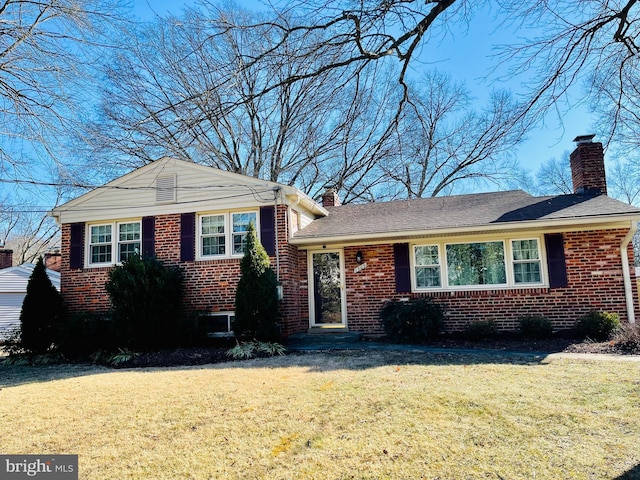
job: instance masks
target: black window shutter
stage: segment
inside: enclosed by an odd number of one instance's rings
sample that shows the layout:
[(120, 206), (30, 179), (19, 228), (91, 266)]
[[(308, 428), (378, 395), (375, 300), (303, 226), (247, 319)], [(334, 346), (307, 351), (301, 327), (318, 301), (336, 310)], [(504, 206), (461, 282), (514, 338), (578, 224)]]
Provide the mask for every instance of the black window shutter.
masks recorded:
[(275, 255), (275, 210), (274, 206), (264, 206), (260, 208), (260, 240), (268, 255)]
[(567, 287), (568, 283), (565, 258), (564, 254), (563, 235), (561, 234), (545, 234), (545, 241), (547, 257), (547, 263), (549, 275), (549, 283), (551, 288), (556, 288)]
[(409, 244), (405, 243), (394, 244), (394, 267), (395, 273), (396, 293), (403, 293), (411, 291), (410, 272)]
[(142, 217), (142, 252), (141, 252), (143, 256), (155, 256), (155, 217), (152, 216)]
[(193, 261), (195, 258), (195, 220), (196, 216), (195, 213), (185, 213), (181, 215), (180, 238), (180, 253), (181, 261)]
[(85, 223), (77, 223), (71, 224), (70, 233), (70, 269), (79, 269), (83, 268), (84, 239)]

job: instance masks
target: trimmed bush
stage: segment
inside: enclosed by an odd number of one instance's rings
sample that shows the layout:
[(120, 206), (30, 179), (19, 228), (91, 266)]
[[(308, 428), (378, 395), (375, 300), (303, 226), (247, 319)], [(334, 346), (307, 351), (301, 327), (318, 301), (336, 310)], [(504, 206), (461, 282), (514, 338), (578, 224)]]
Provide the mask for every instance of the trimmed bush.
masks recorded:
[(494, 320), (488, 319), (490, 320), (484, 320), (474, 321), (468, 324), (464, 332), (464, 337), (472, 341), (488, 340), (497, 338), (499, 335), (496, 323)]
[(382, 307), (380, 314), (381, 323), (388, 338), (394, 342), (405, 343), (422, 343), (432, 339), (440, 332), (444, 324), (444, 308), (429, 298), (415, 298), (407, 301), (391, 300)]
[(110, 271), (106, 289), (110, 296), (112, 305), (114, 342), (116, 347), (135, 350), (140, 349), (153, 349), (177, 346), (181, 343), (185, 335), (182, 323), (183, 273), (178, 266), (166, 266), (154, 257), (142, 257), (135, 255)]
[(612, 336), (621, 326), (618, 314), (606, 312), (591, 311), (579, 320), (576, 326), (577, 333), (580, 338), (598, 341), (604, 341), (609, 340)]
[(37, 262), (28, 282), (26, 295), (24, 299), (20, 316), (20, 330), (19, 345), (25, 352), (35, 354), (42, 354), (48, 351), (55, 341), (57, 324), (63, 316), (64, 309), (62, 297), (50, 281), (42, 257), (40, 257)]
[(113, 323), (108, 314), (88, 312), (81, 312), (69, 316), (63, 319), (58, 325), (56, 339), (56, 345), (59, 351), (66, 356), (72, 358), (82, 358), (87, 357), (91, 354), (100, 350), (111, 350), (115, 348), (115, 344), (113, 328)]
[(278, 307), (277, 278), (271, 267), (269, 257), (257, 237), (254, 225), (250, 223), (248, 228), (244, 255), (240, 263), (241, 276), (238, 283), (235, 300), (235, 320), (232, 328), (237, 338), (244, 341), (249, 340), (257, 340), (265, 342), (273, 342), (279, 340), (279, 330), (277, 325)]
[(546, 317), (539, 315), (531, 315), (529, 316), (522, 316), (519, 320), (519, 331), (522, 336), (528, 339), (542, 340), (552, 337), (553, 333), (553, 327), (551, 321)]

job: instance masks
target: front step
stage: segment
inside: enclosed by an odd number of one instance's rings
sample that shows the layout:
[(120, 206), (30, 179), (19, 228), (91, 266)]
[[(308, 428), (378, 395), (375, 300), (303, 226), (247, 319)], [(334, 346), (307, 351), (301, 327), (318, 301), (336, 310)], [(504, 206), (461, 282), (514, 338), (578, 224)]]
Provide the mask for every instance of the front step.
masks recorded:
[(323, 349), (340, 348), (349, 346), (362, 341), (362, 334), (358, 332), (350, 332), (345, 329), (329, 331), (326, 329), (316, 331), (316, 329), (310, 329), (308, 333), (300, 333), (290, 335), (287, 340), (287, 346), (291, 349), (307, 349), (314, 348)]

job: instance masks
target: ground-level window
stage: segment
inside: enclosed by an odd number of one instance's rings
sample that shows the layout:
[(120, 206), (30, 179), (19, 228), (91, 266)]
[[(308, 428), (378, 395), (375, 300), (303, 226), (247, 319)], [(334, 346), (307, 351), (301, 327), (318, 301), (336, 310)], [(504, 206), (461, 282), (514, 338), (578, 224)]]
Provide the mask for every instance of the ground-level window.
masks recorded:
[(200, 316), (198, 322), (198, 327), (201, 332), (208, 336), (212, 337), (229, 336), (234, 334), (232, 328), (235, 317), (234, 312), (226, 311), (228, 312), (214, 312), (205, 314)]
[(414, 286), (418, 290), (453, 288), (452, 289), (500, 286), (539, 285), (543, 283), (543, 276), (541, 262), (540, 243), (538, 238), (528, 239), (511, 239), (457, 243), (448, 243), (444, 242), (413, 246), (413, 272)]

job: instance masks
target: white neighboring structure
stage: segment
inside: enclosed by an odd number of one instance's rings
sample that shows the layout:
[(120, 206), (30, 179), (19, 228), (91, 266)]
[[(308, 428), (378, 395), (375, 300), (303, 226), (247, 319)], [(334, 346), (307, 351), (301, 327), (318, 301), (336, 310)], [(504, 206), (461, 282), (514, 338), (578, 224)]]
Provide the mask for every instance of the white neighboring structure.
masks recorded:
[[(21, 265), (4, 269), (0, 269), (0, 340), (7, 338), (19, 325), (19, 319), (23, 301), (26, 294), (27, 284), (35, 266), (33, 263), (25, 263)], [(60, 273), (47, 268), (47, 273), (54, 287), (59, 291), (60, 289)]]

